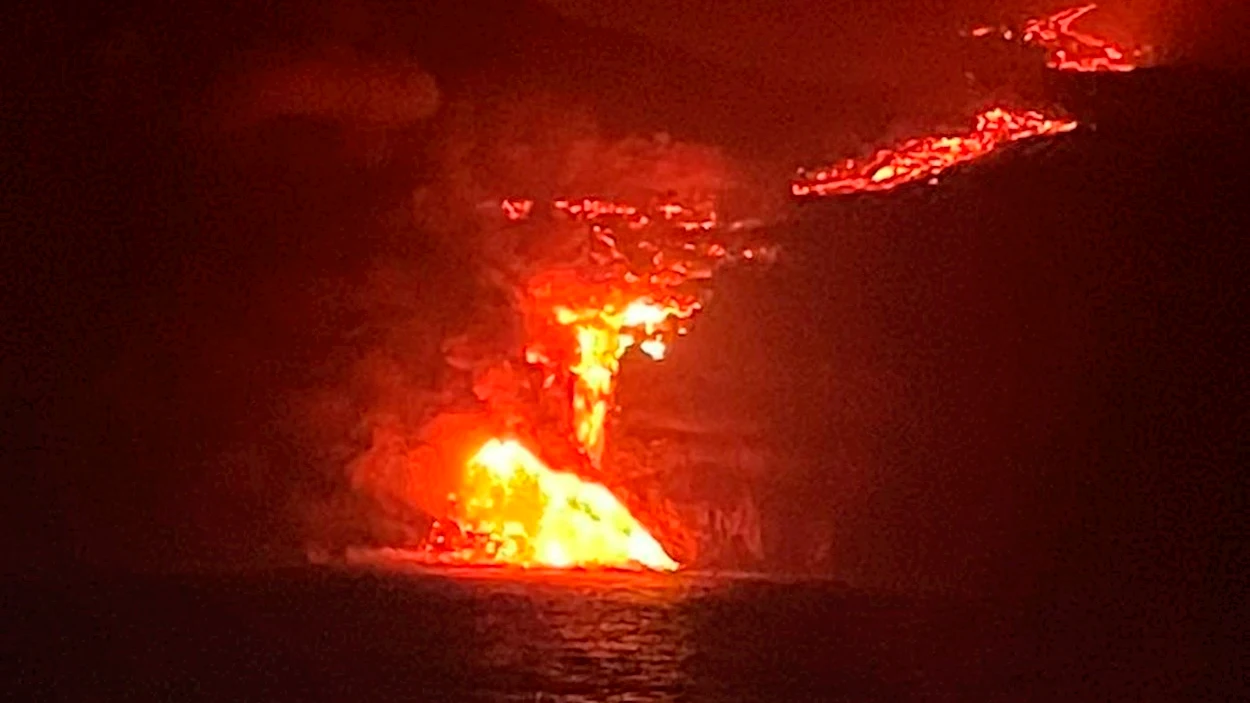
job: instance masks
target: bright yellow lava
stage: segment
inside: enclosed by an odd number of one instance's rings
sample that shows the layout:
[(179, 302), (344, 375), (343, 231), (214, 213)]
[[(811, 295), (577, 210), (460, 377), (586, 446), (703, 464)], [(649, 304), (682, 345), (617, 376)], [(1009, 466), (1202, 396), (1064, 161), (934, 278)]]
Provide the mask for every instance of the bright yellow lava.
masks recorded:
[(678, 564), (607, 488), (569, 473), (553, 470), (515, 440), (489, 439), (467, 464), (458, 522), (473, 532), (491, 535), (490, 558), (499, 562), (561, 568), (595, 566), (627, 567), (635, 565), (663, 571), (676, 571)]

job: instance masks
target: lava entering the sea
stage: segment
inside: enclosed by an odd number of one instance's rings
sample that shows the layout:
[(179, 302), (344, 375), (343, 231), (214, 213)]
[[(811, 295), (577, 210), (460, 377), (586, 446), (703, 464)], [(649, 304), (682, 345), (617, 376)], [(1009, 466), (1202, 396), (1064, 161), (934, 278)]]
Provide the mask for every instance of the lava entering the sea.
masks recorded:
[(504, 563), (562, 568), (574, 566), (639, 566), (662, 571), (675, 571), (679, 565), (605, 486), (584, 480), (573, 473), (554, 471), (516, 440), (490, 439), (468, 462), (462, 490), (454, 502), (449, 526), (437, 522), (431, 536), (434, 546), (445, 547), (439, 561), (473, 563), (484, 559)]
[[(716, 212), (710, 202), (691, 208), (667, 198), (643, 207), (594, 198), (554, 200), (548, 216), (576, 222), (589, 228), (589, 245), (581, 265), (549, 270), (532, 277), (526, 288), (525, 318), (528, 340), (523, 351), (526, 364), (542, 378), (539, 384), (577, 451), (572, 466), (558, 472), (516, 438), (500, 435), (487, 440), (466, 464), (460, 487), (450, 495), (445, 519), (436, 522), (425, 542), (426, 558), (440, 563), (570, 567), (606, 567), (675, 570), (679, 565), (611, 490), (578, 474), (602, 474), (607, 422), (615, 409), (614, 390), (622, 359), (632, 348), (653, 359), (663, 359), (675, 337), (687, 334), (690, 320), (701, 308), (700, 282), (710, 277), (714, 268), (729, 260), (770, 258), (772, 250), (756, 245), (730, 249), (720, 238)], [(535, 215), (532, 199), (505, 199), (499, 207), (506, 220), (519, 223)]]
[(1095, 3), (1069, 8), (1049, 16), (1030, 19), (1020, 29), (981, 27), (970, 30), (973, 37), (997, 35), (1008, 41), (1018, 41), (1024, 45), (1040, 48), (1046, 52), (1046, 66), (1055, 70), (1081, 72), (1126, 72), (1134, 70), (1147, 53), (1145, 49), (1129, 50), (1107, 39), (1081, 32), (1072, 28), (1073, 23), (1096, 9)]
[[(718, 192), (720, 181), (688, 188), (695, 197), (683, 204), (670, 194), (645, 201), (584, 197), (539, 201), (525, 196), (486, 201), (483, 209), (499, 218), (500, 252), (527, 251), (533, 234), (544, 262), (489, 270), (490, 280), (505, 283), (524, 322), (524, 338), (508, 343), (514, 358), (502, 359), (494, 346), (484, 358), (471, 352), (448, 354), (449, 364), (472, 375), (472, 391), (483, 411), (469, 414), (472, 430), (452, 438), (423, 437), (422, 451), (429, 448), (436, 458), (411, 452), (401, 460), (437, 468), (438, 486), (411, 503), (437, 516), (415, 558), (440, 564), (575, 568), (598, 567), (673, 570), (694, 551), (687, 530), (676, 524), (664, 499), (633, 494), (611, 453), (606, 451), (621, 365), (629, 355), (662, 359), (704, 306), (706, 281), (721, 264), (742, 260), (771, 260), (775, 250), (758, 242), (741, 241), (753, 227), (742, 223), (722, 224), (712, 199), (699, 200), (697, 191)], [(968, 132), (919, 137), (814, 171), (800, 170), (789, 186), (795, 197), (842, 195), (891, 190), (920, 180), (935, 183), (938, 175), (1016, 141), (1067, 133), (1079, 126), (1075, 120), (994, 106), (978, 114)], [(1126, 71), (1134, 66), (1123, 50), (1110, 42), (1071, 30), (1072, 23), (1095, 8), (1092, 4), (1028, 22), (1022, 31), (1001, 30), (1002, 37), (1046, 48), (1052, 68), (1080, 71)], [(688, 186), (687, 174), (679, 169), (653, 179)], [(643, 176), (625, 189), (655, 194)], [(995, 30), (980, 27), (972, 34), (985, 37)]]
[(929, 136), (911, 139), (891, 148), (878, 149), (873, 155), (860, 159), (850, 159), (813, 172), (801, 169), (791, 184), (791, 193), (798, 197), (837, 195), (890, 190), (911, 182), (934, 178), (947, 169), (982, 157), (1004, 144), (1034, 137), (1055, 135), (1074, 130), (1079, 124), (1071, 119), (1049, 118), (1035, 111), (1016, 111), (995, 107), (977, 115), (975, 129), (962, 135)]

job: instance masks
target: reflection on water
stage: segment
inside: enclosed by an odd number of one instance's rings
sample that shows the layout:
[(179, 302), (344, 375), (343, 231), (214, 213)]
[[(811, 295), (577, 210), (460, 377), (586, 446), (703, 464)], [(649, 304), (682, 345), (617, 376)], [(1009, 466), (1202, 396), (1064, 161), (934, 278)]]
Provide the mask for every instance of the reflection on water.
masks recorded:
[(967, 690), (1021, 693), (1020, 661), (1000, 613), (987, 619), (982, 611), (858, 595), (834, 583), (683, 574), (585, 573), (478, 570), (309, 569), (246, 574), (114, 578), (56, 584), (8, 584), (0, 594), (11, 609), (3, 653), (23, 671), (20, 692), (47, 699), (366, 701), (370, 700), (581, 701), (742, 701), (963, 699)]
[(456, 585), (472, 598), (474, 667), (483, 669), (484, 678), (499, 687), (492, 691), (477, 691), (500, 700), (534, 700), (536, 695), (552, 701), (602, 700), (606, 696), (629, 701), (668, 700), (689, 688), (689, 677), (684, 668), (694, 652), (689, 614), (681, 607), (684, 600), (709, 586), (686, 579), (662, 575), (623, 573), (590, 574), (553, 572), (466, 572), (456, 574)]

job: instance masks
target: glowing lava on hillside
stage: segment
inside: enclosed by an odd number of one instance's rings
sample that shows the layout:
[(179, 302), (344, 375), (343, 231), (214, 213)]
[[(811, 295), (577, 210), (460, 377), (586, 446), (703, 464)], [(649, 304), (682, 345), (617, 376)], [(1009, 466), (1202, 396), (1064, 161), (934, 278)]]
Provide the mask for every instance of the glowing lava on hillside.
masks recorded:
[[(528, 340), (523, 351), (526, 364), (540, 374), (542, 392), (564, 406), (563, 422), (580, 464), (553, 469), (539, 456), (542, 450), (526, 446), (518, 437), (496, 436), (486, 441), (466, 464), (460, 486), (449, 498), (445, 518), (436, 522), (425, 542), (426, 559), (442, 563), (567, 567), (604, 567), (676, 570), (678, 564), (626, 506), (603, 485), (584, 476), (602, 473), (607, 424), (615, 407), (614, 392), (622, 358), (633, 348), (653, 359), (663, 359), (675, 337), (688, 333), (690, 319), (702, 308), (699, 286), (721, 262), (770, 257), (768, 248), (740, 248), (733, 253), (718, 237), (717, 215), (710, 203), (691, 208), (667, 198), (643, 207), (594, 198), (553, 201), (550, 216), (587, 226), (590, 242), (581, 264), (536, 274), (526, 287), (525, 320)], [(535, 214), (532, 199), (506, 199), (499, 206), (507, 221), (523, 222)]]
[[(466, 362), (456, 368), (474, 372), (473, 391), (484, 410), (473, 418), (474, 436), (438, 448), (455, 475), (421, 509), (438, 514), (416, 558), (439, 564), (571, 568), (646, 568), (670, 572), (680, 566), (651, 530), (673, 545), (688, 544), (686, 531), (666, 520), (661, 498), (649, 503), (630, 492), (606, 451), (622, 363), (630, 356), (662, 360), (704, 306), (707, 279), (728, 261), (771, 261), (775, 250), (743, 239), (751, 228), (742, 223), (722, 224), (712, 199), (683, 203), (670, 195), (639, 202), (596, 197), (562, 198), (544, 202), (522, 197), (486, 201), (504, 235), (558, 239), (557, 251), (542, 265), (506, 277), (524, 325), (513, 358)], [(976, 115), (975, 124), (967, 132), (918, 137), (859, 159), (849, 159), (813, 172), (801, 170), (789, 187), (796, 197), (839, 195), (890, 190), (915, 181), (933, 181), (946, 170), (981, 158), (1009, 143), (1073, 131), (1077, 121), (995, 106)], [(1025, 42), (1048, 47), (1056, 67), (1065, 70), (1113, 70), (1124, 54), (1112, 44), (1071, 31), (1071, 23), (1094, 8), (1090, 5), (1030, 23), (1021, 35)], [(451, 488), (444, 505), (441, 491)]]
[(996, 35), (1008, 41), (1018, 41), (1024, 45), (1040, 48), (1046, 52), (1046, 66), (1055, 70), (1081, 72), (1126, 72), (1134, 70), (1148, 51), (1143, 49), (1129, 50), (1107, 39), (1073, 29), (1072, 24), (1096, 9), (1095, 3), (1063, 10), (1052, 15), (1028, 20), (1021, 29), (980, 27), (971, 30), (972, 36), (981, 37)]
[(981, 158), (1003, 145), (1020, 140), (1069, 132), (1079, 126), (1075, 120), (1047, 117), (1035, 111), (1015, 111), (996, 106), (977, 115), (974, 129), (964, 134), (919, 137), (890, 148), (879, 149), (872, 156), (831, 165), (813, 172), (801, 169), (791, 184), (791, 193), (798, 197), (837, 195), (890, 190), (911, 182), (935, 178), (939, 174), (957, 165)]

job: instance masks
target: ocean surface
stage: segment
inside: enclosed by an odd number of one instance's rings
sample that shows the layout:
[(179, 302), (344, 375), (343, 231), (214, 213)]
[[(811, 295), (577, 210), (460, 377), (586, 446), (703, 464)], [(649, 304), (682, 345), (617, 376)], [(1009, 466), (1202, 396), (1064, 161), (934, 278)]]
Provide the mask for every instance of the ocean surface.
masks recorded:
[(536, 572), (311, 567), (276, 571), (207, 575), (101, 577), (60, 583), (10, 582), (5, 585), (4, 665), (11, 699), (44, 700), (383, 701), (760, 701), (1053, 700), (1073, 690), (1101, 699), (1079, 646), (1045, 637), (1035, 615), (999, 606), (866, 594), (832, 581), (736, 575)]

